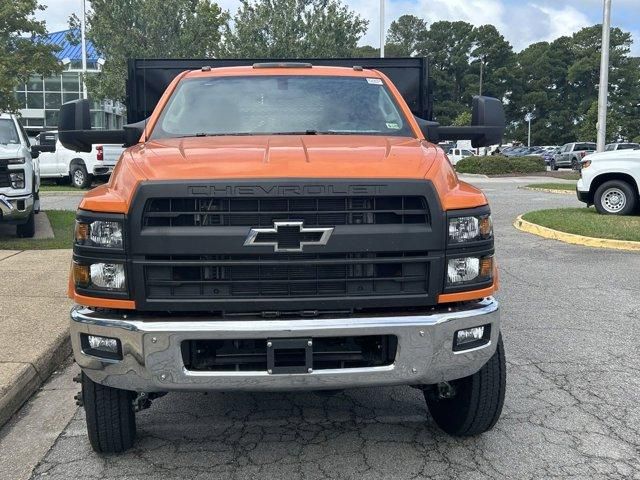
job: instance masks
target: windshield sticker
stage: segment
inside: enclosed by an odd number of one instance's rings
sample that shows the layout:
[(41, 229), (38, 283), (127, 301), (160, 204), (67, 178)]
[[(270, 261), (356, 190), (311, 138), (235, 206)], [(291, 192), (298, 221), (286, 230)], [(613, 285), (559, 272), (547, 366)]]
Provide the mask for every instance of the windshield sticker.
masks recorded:
[(369, 84), (376, 85), (383, 85), (383, 83), (381, 79), (377, 78), (368, 78), (366, 79)]
[(386, 123), (387, 128), (389, 129), (398, 130), (401, 128), (399, 124), (397, 123)]

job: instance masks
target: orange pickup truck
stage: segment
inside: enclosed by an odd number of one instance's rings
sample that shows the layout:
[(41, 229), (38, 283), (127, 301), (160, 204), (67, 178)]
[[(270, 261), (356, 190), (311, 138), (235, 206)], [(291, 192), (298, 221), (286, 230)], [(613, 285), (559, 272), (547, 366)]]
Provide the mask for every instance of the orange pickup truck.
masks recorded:
[(504, 114), (499, 100), (476, 96), (471, 127), (445, 127), (416, 117), (396, 87), (381, 70), (281, 62), (217, 68), (205, 67), (180, 73), (169, 84), (149, 118), (118, 131), (90, 130), (88, 101), (80, 100), (63, 105), (60, 114), (60, 141), (68, 148), (84, 152), (95, 143), (123, 143), (126, 147), (108, 183), (87, 192), (78, 209), (69, 293), (77, 305), (71, 311), (71, 337), (76, 362), (82, 367), (80, 403), (84, 405), (90, 442), (97, 452), (120, 452), (132, 446), (135, 438), (135, 412), (166, 392), (187, 391), (329, 390), (384, 385), (410, 385), (422, 390), (433, 419), (444, 431), (457, 436), (477, 435), (492, 428), (501, 413), (505, 391), (505, 358), (500, 331), (499, 306), (493, 295), (498, 287), (490, 210), (483, 192), (459, 180), (437, 140), (470, 138), (475, 147), (500, 143), (504, 127)]

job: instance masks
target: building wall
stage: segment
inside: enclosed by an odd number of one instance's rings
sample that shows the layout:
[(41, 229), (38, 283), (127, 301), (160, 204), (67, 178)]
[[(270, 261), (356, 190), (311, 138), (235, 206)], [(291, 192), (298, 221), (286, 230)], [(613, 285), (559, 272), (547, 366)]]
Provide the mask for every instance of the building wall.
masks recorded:
[[(30, 130), (51, 130), (57, 128), (59, 107), (64, 103), (82, 98), (82, 72), (70, 70), (59, 75), (46, 78), (39, 76), (31, 76), (26, 84), (19, 86), (15, 93), (20, 105), (20, 110), (23, 125)], [(124, 107), (117, 102), (104, 101), (106, 102), (92, 102), (91, 109), (92, 127), (98, 129), (118, 129), (122, 127), (124, 119)], [(88, 75), (95, 74), (89, 71)]]

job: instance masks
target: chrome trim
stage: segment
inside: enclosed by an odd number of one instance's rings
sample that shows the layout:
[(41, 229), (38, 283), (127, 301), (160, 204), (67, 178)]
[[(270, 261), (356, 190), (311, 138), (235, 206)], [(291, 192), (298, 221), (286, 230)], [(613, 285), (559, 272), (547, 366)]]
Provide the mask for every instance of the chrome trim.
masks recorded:
[[(34, 204), (33, 195), (23, 195), (12, 197), (0, 194), (0, 221), (13, 221), (22, 220), (28, 218), (33, 208)], [(19, 201), (25, 201), (25, 207), (23, 210), (19, 210), (15, 204)]]
[[(394, 315), (358, 316), (331, 318), (273, 320), (257, 319), (235, 320), (213, 319), (196, 319), (192, 317), (153, 317), (139, 314), (108, 313), (77, 306), (71, 310), (71, 338), (76, 361), (92, 380), (113, 387), (145, 392), (179, 390), (302, 390), (329, 389), (383, 385), (408, 385), (431, 384), (462, 378), (477, 372), (495, 352), (500, 329), (499, 303), (491, 297), (480, 302), (462, 307), (429, 311), (419, 314), (398, 313)], [(352, 335), (395, 335), (398, 339), (396, 359), (392, 365), (380, 367), (326, 370), (317, 370), (307, 374), (285, 374), (271, 375), (264, 371), (220, 372), (198, 372), (186, 370), (182, 361), (181, 341), (194, 339), (283, 338), (310, 338)], [(121, 361), (106, 360), (82, 353), (80, 333), (104, 336), (121, 339), (123, 357)], [(491, 324), (491, 340), (487, 345), (467, 351), (453, 352), (453, 337), (456, 330)]]
[[(326, 245), (330, 237), (334, 230), (334, 227), (324, 227), (304, 228), (304, 221), (274, 221), (274, 228), (251, 228), (248, 235), (245, 240), (244, 246), (274, 246), (274, 252), (302, 252), (305, 245)], [(257, 243), (256, 240), (259, 234), (279, 234), (279, 227), (299, 227), (299, 234), (306, 233), (321, 233), (320, 239), (316, 241), (300, 241), (299, 248), (279, 248), (279, 242), (261, 242)]]

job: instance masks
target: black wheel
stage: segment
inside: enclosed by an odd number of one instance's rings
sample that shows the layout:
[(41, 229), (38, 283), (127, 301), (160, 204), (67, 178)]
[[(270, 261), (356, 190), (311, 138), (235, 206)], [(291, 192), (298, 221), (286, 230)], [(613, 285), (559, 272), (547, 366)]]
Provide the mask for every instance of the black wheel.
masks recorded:
[(85, 166), (81, 164), (76, 164), (72, 166), (70, 173), (71, 183), (74, 187), (79, 188), (88, 188), (91, 184), (91, 177), (88, 173)]
[(101, 453), (120, 453), (132, 447), (135, 440), (136, 432), (135, 415), (133, 403), (136, 393), (97, 384), (82, 373), (82, 397), (85, 410), (87, 427), (90, 443), (94, 451)]
[(572, 170), (576, 171), (580, 171), (581, 167), (580, 166), (580, 162), (575, 158), (574, 157), (571, 164)]
[(449, 382), (451, 389), (451, 397), (444, 398), (439, 394), (438, 387), (434, 385), (424, 390), (425, 399), (430, 412), (436, 424), (445, 432), (454, 436), (474, 436), (490, 430), (495, 425), (502, 411), (506, 387), (506, 367), (504, 350), (501, 336), (500, 335), (496, 352), (480, 371), (473, 375), (457, 380)]
[(626, 182), (621, 180), (612, 180), (602, 184), (595, 192), (594, 201), (596, 209), (600, 214), (617, 215), (631, 215), (635, 210), (638, 202), (637, 195), (632, 186)]
[(35, 212), (32, 211), (28, 218), (27, 222), (23, 224), (17, 226), (16, 232), (18, 237), (23, 238), (32, 238), (35, 234)]
[(551, 170), (556, 171), (560, 168), (557, 165), (555, 160), (552, 160), (550, 164)]

